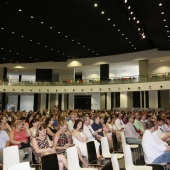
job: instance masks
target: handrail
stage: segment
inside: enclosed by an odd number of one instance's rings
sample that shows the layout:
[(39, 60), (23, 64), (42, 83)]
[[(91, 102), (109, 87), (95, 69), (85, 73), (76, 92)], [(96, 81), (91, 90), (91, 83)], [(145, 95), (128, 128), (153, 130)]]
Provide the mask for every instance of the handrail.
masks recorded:
[(131, 76), (113, 77), (108, 78), (110, 79), (104, 80), (100, 80), (100, 78), (85, 79), (79, 80), (74, 79), (61, 80), (57, 82), (35, 81), (37, 82), (35, 82), (27, 80), (23, 80), (19, 82), (19, 80), (17, 79), (4, 80), (0, 80), (0, 85), (5, 85), (24, 86), (66, 86), (79, 85), (77, 86), (86, 85), (100, 85), (113, 84), (117, 84), (134, 83), (149, 82), (166, 81), (170, 81), (170, 73), (156, 73), (158, 74), (140, 75)]

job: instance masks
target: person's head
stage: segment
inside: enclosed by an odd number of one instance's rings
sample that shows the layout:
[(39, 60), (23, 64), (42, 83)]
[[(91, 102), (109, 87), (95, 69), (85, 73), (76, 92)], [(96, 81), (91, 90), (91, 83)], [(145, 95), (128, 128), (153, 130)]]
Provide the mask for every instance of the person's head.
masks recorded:
[(146, 114), (143, 114), (141, 118), (142, 120), (146, 120)]
[(81, 119), (77, 119), (74, 124), (73, 128), (79, 130), (77, 131), (82, 131), (83, 129), (83, 123)]
[(70, 115), (70, 120), (73, 122), (75, 122), (75, 115), (73, 114)]
[(133, 115), (129, 115), (128, 118), (128, 122), (133, 124), (134, 122), (134, 116)]
[(99, 116), (95, 116), (94, 119), (95, 123), (98, 124), (100, 123), (100, 117)]
[(84, 124), (86, 125), (90, 125), (90, 120), (89, 116), (86, 116), (84, 119)]
[(111, 117), (109, 115), (107, 118), (106, 116), (106, 121), (107, 123), (111, 123)]
[(48, 117), (47, 119), (46, 117), (45, 124), (47, 126), (49, 126), (54, 124), (54, 121), (52, 117)]
[(65, 122), (60, 122), (58, 125), (59, 129), (62, 134), (66, 132), (68, 127), (67, 123)]
[(0, 119), (2, 125), (7, 123), (7, 117), (4, 115), (2, 115), (1, 114)]
[(140, 114), (139, 113), (135, 113), (135, 119), (140, 120)]
[(146, 129), (151, 131), (151, 132), (155, 131), (155, 127), (156, 123), (153, 122), (155, 121), (147, 121), (146, 124)]
[(46, 127), (48, 127), (44, 124), (40, 125), (36, 133), (36, 135), (37, 137), (42, 136), (46, 136)]
[(100, 122), (101, 124), (105, 124), (105, 119), (102, 115), (102, 117), (100, 117)]
[(35, 127), (39, 127), (40, 123), (39, 119), (31, 119), (33, 120), (29, 123), (31, 124), (30, 127), (34, 126)]
[(167, 117), (166, 120), (166, 122), (169, 126), (170, 122), (170, 117)]
[(16, 120), (14, 123), (14, 128), (20, 130), (23, 128), (23, 124), (22, 120)]
[(117, 117), (119, 119), (123, 118), (122, 117), (122, 114), (120, 112)]
[(164, 123), (164, 119), (158, 116), (157, 118), (158, 126), (162, 126)]

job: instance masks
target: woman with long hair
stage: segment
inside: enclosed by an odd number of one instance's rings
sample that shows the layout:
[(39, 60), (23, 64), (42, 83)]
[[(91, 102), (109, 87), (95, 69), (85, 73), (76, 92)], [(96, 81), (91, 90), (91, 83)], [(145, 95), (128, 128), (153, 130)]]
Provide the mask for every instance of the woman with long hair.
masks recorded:
[[(42, 125), (40, 125), (36, 134), (32, 139), (31, 141), (31, 145), (33, 149), (33, 154), (35, 155), (35, 159), (37, 163), (41, 163), (41, 157), (48, 154), (56, 153), (55, 148), (56, 147), (53, 147), (52, 143), (49, 138), (46, 132), (47, 131), (46, 129), (46, 125), (44, 124)], [(64, 170), (64, 167), (68, 169), (68, 164), (66, 158), (65, 159), (64, 155), (60, 154), (56, 154), (57, 158), (58, 158), (59, 166), (59, 170)]]
[(8, 134), (11, 130), (11, 128), (7, 122), (7, 117), (4, 115), (0, 115), (1, 126), (1, 130), (5, 130)]
[(31, 137), (35, 136), (40, 124), (39, 119), (32, 119), (32, 121), (30, 123), (29, 127), (32, 127), (30, 128), (31, 136)]

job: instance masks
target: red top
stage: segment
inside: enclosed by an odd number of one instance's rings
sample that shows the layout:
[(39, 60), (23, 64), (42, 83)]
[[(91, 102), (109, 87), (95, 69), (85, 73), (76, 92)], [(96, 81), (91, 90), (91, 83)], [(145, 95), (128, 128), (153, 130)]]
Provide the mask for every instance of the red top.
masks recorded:
[[(20, 132), (14, 131), (16, 130), (13, 131), (14, 135), (14, 138), (12, 138), (16, 141), (24, 141), (22, 140), (28, 141), (28, 135), (26, 131), (27, 130), (22, 129)], [(10, 146), (16, 145), (20, 146), (20, 144), (14, 144), (10, 143)]]

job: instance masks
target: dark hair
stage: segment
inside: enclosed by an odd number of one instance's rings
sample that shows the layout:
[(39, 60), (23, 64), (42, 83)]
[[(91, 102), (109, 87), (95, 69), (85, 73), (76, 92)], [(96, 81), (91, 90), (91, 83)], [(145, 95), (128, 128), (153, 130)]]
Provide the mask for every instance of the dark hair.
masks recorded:
[(36, 136), (39, 137), (39, 131), (43, 131), (42, 130), (47, 128), (48, 127), (44, 124), (43, 124), (41, 125), (40, 125), (36, 133)]
[(161, 122), (159, 121), (165, 121), (162, 117), (158, 116), (157, 119), (157, 121)]
[(29, 125), (29, 128), (32, 128), (33, 127), (33, 123), (39, 122), (39, 119), (34, 119), (36, 118), (32, 119)]
[(77, 119), (74, 124), (73, 128), (76, 129), (79, 122), (82, 122), (82, 126), (80, 130), (81, 132), (83, 129), (83, 121), (81, 119)]
[(146, 122), (146, 129), (150, 129), (155, 126), (154, 121), (150, 121)]
[(45, 121), (45, 125), (48, 126), (49, 122), (50, 121), (54, 118), (50, 117), (48, 117)]

